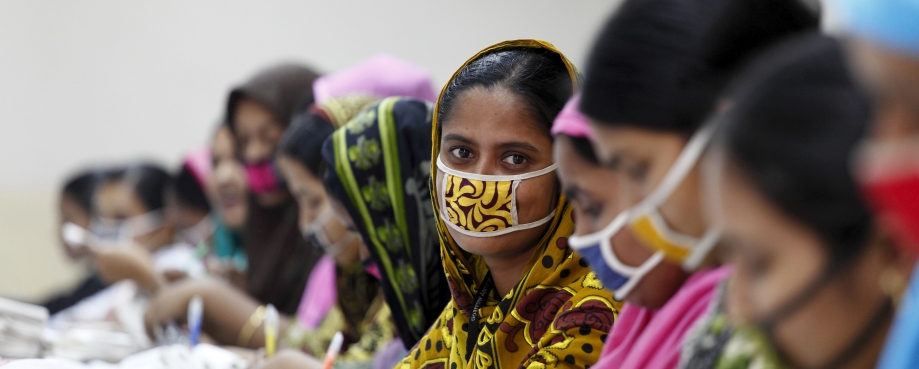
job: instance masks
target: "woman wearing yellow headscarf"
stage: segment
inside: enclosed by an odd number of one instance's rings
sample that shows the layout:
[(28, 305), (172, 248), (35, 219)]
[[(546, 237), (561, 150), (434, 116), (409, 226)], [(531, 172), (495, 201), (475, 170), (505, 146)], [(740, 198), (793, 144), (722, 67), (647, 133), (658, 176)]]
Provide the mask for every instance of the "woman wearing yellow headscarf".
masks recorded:
[(602, 286), (584, 262), (566, 244), (573, 231), (572, 207), (561, 192), (554, 170), (550, 125), (578, 84), (577, 72), (568, 60), (550, 44), (535, 40), (517, 40), (498, 43), (478, 53), (459, 69), (442, 90), (435, 111), (432, 134), (432, 191), (443, 260), (452, 299), (429, 331), (401, 364), (400, 368), (544, 368), (581, 367), (595, 363), (620, 306)]

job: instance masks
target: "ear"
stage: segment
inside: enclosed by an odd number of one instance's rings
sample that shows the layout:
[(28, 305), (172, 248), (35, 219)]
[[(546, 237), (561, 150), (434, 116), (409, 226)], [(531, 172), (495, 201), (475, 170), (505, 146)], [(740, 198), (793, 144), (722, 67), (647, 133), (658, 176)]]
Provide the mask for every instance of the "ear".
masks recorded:
[(881, 260), (884, 265), (897, 271), (908, 277), (911, 273), (919, 256), (915, 251), (909, 248), (900, 246), (893, 238), (888, 226), (885, 222), (875, 222), (874, 230), (871, 242), (877, 245), (876, 250), (881, 251)]

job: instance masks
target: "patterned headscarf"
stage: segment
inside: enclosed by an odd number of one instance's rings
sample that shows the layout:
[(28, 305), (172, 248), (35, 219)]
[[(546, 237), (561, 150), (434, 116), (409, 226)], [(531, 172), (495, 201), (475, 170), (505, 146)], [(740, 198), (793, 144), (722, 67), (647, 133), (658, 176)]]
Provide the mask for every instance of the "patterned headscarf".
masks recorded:
[(429, 178), (431, 142), (430, 138), (432, 110), (431, 103), (404, 97), (392, 97), (384, 100), (360, 113), (324, 143), (322, 154), (326, 169), (323, 181), (330, 195), (340, 201), (348, 211), (381, 273), (384, 296), (392, 311), (397, 330), (406, 348), (414, 346), (430, 327), (449, 300), (450, 296), (440, 259), (439, 242), (435, 229), (434, 214), (430, 204)]
[[(559, 195), (555, 216), (527, 264), (522, 280), (499, 301), (491, 295), (481, 310), (480, 333), (471, 352), (467, 352), (468, 329), (474, 298), (482, 285), (488, 269), (481, 257), (463, 251), (456, 243), (438, 216), (436, 223), (441, 242), (441, 252), (452, 298), (432, 328), (403, 362), (400, 368), (512, 368), (525, 367), (540, 368), (583, 367), (594, 364), (598, 358), (606, 335), (611, 328), (620, 304), (614, 301), (610, 291), (604, 290), (584, 261), (567, 246), (567, 239), (573, 232), (572, 208), (563, 195)], [(516, 40), (503, 42), (487, 48), (468, 60), (459, 70), (486, 54), (509, 48), (537, 48), (557, 53), (567, 66), (576, 91), (578, 81), (577, 72), (568, 60), (548, 42), (534, 40)], [(432, 158), (440, 153), (440, 126), (435, 112), (432, 135)], [(436, 160), (432, 160), (431, 181), (437, 172)], [(434, 201), (434, 212), (440, 211), (438, 203)]]

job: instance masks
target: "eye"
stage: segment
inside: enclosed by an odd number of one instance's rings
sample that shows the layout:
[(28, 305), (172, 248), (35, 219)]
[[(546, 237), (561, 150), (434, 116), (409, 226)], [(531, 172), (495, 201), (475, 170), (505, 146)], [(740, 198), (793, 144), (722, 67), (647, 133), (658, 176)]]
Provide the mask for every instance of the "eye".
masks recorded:
[(583, 207), (583, 211), (585, 215), (590, 217), (595, 218), (599, 217), (604, 207), (600, 204), (594, 203), (589, 203)]
[(625, 168), (627, 174), (633, 179), (637, 181), (643, 181), (647, 178), (648, 170), (648, 164), (633, 164), (629, 165)]
[(308, 205), (313, 209), (319, 209), (322, 204), (322, 199), (317, 196), (309, 196), (308, 198), (307, 196)]
[(502, 161), (509, 164), (516, 165), (521, 165), (525, 163), (527, 159), (523, 156), (518, 154), (511, 154), (504, 158)]
[(451, 154), (458, 158), (460, 158), (464, 159), (469, 158), (472, 154), (470, 150), (466, 148), (462, 147), (458, 147), (450, 150)]

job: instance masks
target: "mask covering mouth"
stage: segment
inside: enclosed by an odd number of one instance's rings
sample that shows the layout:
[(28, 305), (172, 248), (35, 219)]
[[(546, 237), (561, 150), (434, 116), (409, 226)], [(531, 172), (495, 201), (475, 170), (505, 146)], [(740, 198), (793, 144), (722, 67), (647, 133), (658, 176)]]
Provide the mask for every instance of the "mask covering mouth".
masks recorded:
[[(606, 288), (614, 290), (614, 297), (618, 300), (623, 300), (646, 275), (664, 259), (680, 264), (686, 271), (692, 271), (698, 268), (720, 237), (721, 233), (721, 225), (711, 226), (701, 238), (692, 237), (672, 230), (660, 214), (659, 208), (675, 191), (698, 162), (712, 138), (717, 127), (714, 121), (704, 126), (693, 135), (661, 182), (653, 192), (638, 204), (622, 212), (600, 231), (584, 236), (574, 236), (569, 239), (569, 245), (583, 255)], [(611, 239), (626, 227), (643, 244), (653, 249), (655, 253), (638, 267), (628, 266), (619, 260), (612, 248)]]
[(253, 164), (245, 164), (246, 173), (249, 186), (253, 194), (261, 194), (273, 192), (282, 188), (282, 183), (274, 166), (270, 160), (266, 160)]
[(327, 255), (334, 257), (341, 254), (348, 247), (355, 237), (354, 233), (349, 231), (340, 239), (336, 242), (331, 242), (326, 233), (324, 227), (333, 214), (331, 208), (326, 207), (313, 222), (302, 232), (304, 239), (313, 245), (321, 248), (323, 252)]
[(557, 167), (557, 163), (537, 171), (516, 175), (485, 175), (458, 171), (446, 166), (438, 155), (437, 166), (444, 174), (440, 197), (441, 211), (440, 217), (452, 229), (462, 234), (473, 237), (494, 237), (522, 230), (538, 227), (550, 221), (556, 215), (554, 210), (544, 218), (533, 222), (521, 224), (518, 217), (517, 189), (523, 180), (534, 178), (553, 172)]
[(856, 168), (858, 182), (869, 203), (879, 214), (882, 219), (891, 225), (893, 234), (901, 244), (919, 251), (919, 137), (914, 137), (900, 142), (888, 143), (865, 143), (858, 150)]
[(67, 247), (73, 250), (77, 250), (88, 246), (90, 239), (92, 235), (90, 231), (71, 222), (67, 222), (62, 225), (61, 232), (61, 237)]
[(99, 217), (93, 220), (90, 227), (90, 233), (94, 236), (89, 238), (93, 244), (88, 246), (105, 246), (111, 244), (121, 244), (127, 242), (133, 242), (134, 238), (138, 236), (147, 234), (162, 228), (164, 221), (164, 216), (161, 210), (157, 210), (123, 220), (111, 219)]
[(193, 226), (182, 231), (181, 233), (183, 241), (193, 246), (197, 246), (206, 241), (215, 231), (214, 223), (210, 216), (206, 216)]

